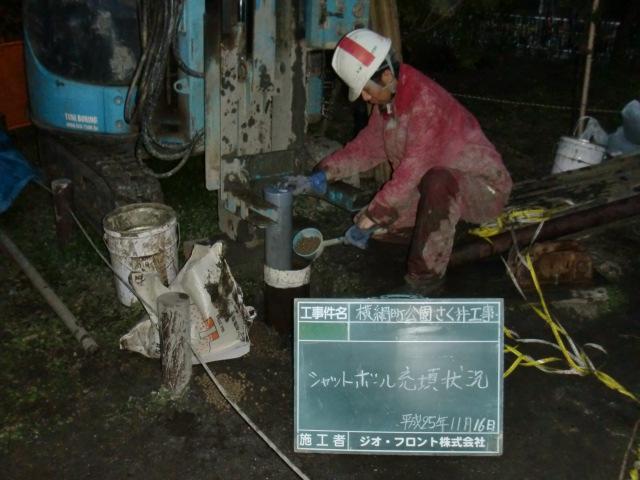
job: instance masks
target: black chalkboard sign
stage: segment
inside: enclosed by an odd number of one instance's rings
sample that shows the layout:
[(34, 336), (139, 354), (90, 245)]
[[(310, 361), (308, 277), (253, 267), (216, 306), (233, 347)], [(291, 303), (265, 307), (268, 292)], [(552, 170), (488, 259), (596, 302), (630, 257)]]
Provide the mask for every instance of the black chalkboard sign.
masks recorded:
[(294, 426), (295, 430), (294, 450), (298, 452), (331, 453), (471, 455), (500, 455), (502, 450), (503, 346), (503, 299), (395, 299), (296, 299), (294, 308), (295, 324), (294, 376), (295, 380)]

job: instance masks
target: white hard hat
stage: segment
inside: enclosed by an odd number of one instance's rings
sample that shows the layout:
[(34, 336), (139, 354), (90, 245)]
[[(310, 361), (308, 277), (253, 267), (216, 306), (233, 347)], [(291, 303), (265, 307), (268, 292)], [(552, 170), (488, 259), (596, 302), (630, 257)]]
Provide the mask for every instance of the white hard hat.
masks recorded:
[(333, 54), (332, 67), (338, 75), (349, 87), (349, 100), (354, 101), (358, 98), (364, 87), (386, 58), (391, 48), (391, 40), (368, 29), (357, 29), (344, 36), (339, 42)]

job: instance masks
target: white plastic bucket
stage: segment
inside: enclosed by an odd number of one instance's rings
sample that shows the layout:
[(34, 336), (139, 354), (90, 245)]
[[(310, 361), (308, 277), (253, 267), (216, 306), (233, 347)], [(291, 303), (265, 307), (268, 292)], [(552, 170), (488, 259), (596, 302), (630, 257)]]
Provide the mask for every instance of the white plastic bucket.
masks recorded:
[(551, 173), (555, 174), (578, 169), (601, 163), (605, 153), (605, 148), (592, 143), (587, 140), (563, 136), (558, 143), (554, 160), (553, 168)]
[(141, 272), (157, 272), (166, 286), (176, 277), (178, 270), (178, 226), (175, 211), (169, 206), (157, 203), (138, 203), (120, 207), (105, 216), (103, 221), (104, 239), (109, 251), (112, 265), (116, 273), (115, 284), (119, 301), (126, 306), (134, 304), (137, 300), (128, 287), (120, 279), (129, 280), (130, 273)]

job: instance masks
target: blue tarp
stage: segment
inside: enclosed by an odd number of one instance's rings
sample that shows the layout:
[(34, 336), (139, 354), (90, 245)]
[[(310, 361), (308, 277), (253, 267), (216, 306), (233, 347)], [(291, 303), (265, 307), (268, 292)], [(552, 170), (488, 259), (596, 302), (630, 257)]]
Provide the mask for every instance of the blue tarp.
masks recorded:
[(623, 108), (622, 112), (624, 135), (628, 141), (634, 144), (640, 144), (640, 102), (633, 100)]
[(0, 129), (0, 214), (8, 209), (24, 187), (30, 180), (38, 177), (38, 173), (27, 161), (24, 157), (14, 146), (6, 132)]

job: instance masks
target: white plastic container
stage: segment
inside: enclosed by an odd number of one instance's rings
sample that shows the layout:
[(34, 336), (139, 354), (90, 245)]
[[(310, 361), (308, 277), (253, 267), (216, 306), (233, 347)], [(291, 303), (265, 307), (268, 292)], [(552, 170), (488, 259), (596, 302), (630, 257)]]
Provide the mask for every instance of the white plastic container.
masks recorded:
[(553, 168), (551, 173), (555, 174), (578, 169), (598, 164), (602, 162), (605, 152), (605, 148), (592, 143), (587, 140), (563, 136), (558, 143), (554, 160)]
[(121, 279), (128, 280), (131, 273), (142, 272), (157, 272), (166, 286), (176, 277), (178, 270), (178, 226), (175, 211), (167, 205), (156, 203), (138, 203), (120, 207), (105, 216), (103, 221), (104, 239), (109, 251), (112, 265), (116, 273), (115, 284), (118, 298), (123, 305), (130, 306), (138, 300)]

